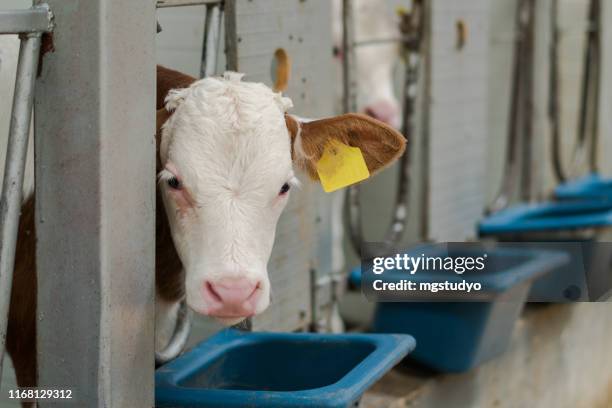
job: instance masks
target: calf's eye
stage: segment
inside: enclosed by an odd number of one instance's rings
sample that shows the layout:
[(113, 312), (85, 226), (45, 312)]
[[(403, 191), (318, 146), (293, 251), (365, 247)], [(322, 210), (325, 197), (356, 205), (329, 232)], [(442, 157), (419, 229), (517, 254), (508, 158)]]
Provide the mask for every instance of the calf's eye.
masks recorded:
[(167, 183), (170, 188), (177, 190), (181, 188), (181, 184), (179, 180), (175, 177), (173, 176), (167, 180)]
[(279, 192), (279, 195), (283, 195), (287, 193), (290, 189), (290, 187), (289, 183), (284, 183)]

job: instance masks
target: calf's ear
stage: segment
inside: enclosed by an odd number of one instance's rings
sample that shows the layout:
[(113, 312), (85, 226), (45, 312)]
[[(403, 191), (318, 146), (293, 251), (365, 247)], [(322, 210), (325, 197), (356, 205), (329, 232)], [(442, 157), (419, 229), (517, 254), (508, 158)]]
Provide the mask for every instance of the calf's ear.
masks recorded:
[(370, 175), (375, 174), (388, 166), (403, 154), (405, 147), (405, 138), (398, 131), (384, 123), (363, 114), (348, 113), (334, 117), (310, 121), (304, 121), (288, 114), (284, 117), (291, 137), (293, 162), (299, 167), (306, 171), (310, 178), (316, 181), (320, 180), (320, 161), (325, 151), (331, 146), (346, 146), (359, 149)]

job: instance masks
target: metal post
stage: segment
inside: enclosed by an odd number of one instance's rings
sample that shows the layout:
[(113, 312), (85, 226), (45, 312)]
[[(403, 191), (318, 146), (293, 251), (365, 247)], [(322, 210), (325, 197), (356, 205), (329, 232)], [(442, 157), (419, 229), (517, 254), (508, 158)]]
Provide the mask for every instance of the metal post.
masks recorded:
[(188, 6), (204, 5), (217, 4), (222, 2), (222, 0), (157, 0), (156, 5), (157, 8), (177, 7)]
[(200, 75), (202, 78), (210, 76), (215, 74), (216, 70), (222, 18), (221, 7), (218, 3), (213, 5), (207, 5), (206, 10), (203, 45), (201, 70)]
[(15, 88), (11, 118), (7, 153), (0, 205), (0, 224), (2, 228), (0, 240), (0, 375), (2, 371), (2, 366), (5, 348), (6, 334), (11, 294), (17, 236), (22, 198), (22, 194), (28, 139), (30, 127), (34, 90), (41, 39), (41, 33), (22, 34), (18, 63)]
[[(38, 272), (37, 342), (39, 387), (46, 389), (71, 389), (73, 406), (94, 407), (154, 407), (154, 317), (155, 165), (155, 2), (112, 0), (71, 1), (49, 0), (57, 22), (53, 38), (55, 52), (45, 55), (36, 91), (35, 117), (37, 266)], [(39, 407), (65, 406), (65, 400), (39, 400)]]
[(225, 40), (226, 69), (232, 71), (239, 71), (238, 60), (238, 46), (239, 44), (237, 32), (236, 9), (236, 0), (224, 0), (224, 10)]
[(522, 166), (521, 173), (521, 199), (526, 202), (533, 202), (536, 198), (536, 184), (533, 179), (538, 176), (537, 172), (534, 168), (533, 147), (533, 114), (534, 110), (533, 93), (533, 75), (534, 67), (533, 60), (534, 56), (535, 26), (535, 0), (526, 0), (525, 5), (525, 25), (522, 34), (523, 36), (524, 58), (520, 89), (521, 96), (520, 105), (520, 141)]
[(567, 180), (567, 176), (563, 165), (562, 152), (561, 127), (561, 115), (560, 104), (561, 86), (559, 78), (559, 53), (560, 31), (558, 21), (558, 4), (559, 0), (551, 0), (550, 16), (551, 38), (549, 52), (549, 83), (548, 106), (548, 116), (550, 121), (551, 133), (551, 145), (552, 167), (557, 182), (561, 183)]
[(343, 60), (342, 68), (343, 72), (343, 109), (344, 113), (354, 112), (357, 108), (357, 98), (355, 90), (355, 86), (353, 77), (354, 67), (356, 62), (354, 44), (354, 30), (353, 7), (352, 0), (343, 0), (342, 5), (342, 38)]

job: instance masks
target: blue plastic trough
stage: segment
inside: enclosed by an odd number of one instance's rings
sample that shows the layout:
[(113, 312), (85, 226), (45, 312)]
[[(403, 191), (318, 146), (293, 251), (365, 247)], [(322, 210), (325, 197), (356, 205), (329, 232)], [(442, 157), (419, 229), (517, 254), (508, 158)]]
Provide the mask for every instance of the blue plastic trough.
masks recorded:
[(603, 199), (612, 200), (612, 179), (606, 178), (602, 178), (599, 174), (593, 173), (582, 178), (564, 183), (558, 186), (555, 190), (555, 196), (557, 199), (570, 200), (593, 199)]
[(257, 407), (318, 407), (353, 407), (367, 388), (380, 378), (415, 347), (415, 339), (408, 335), (278, 333), (250, 333), (228, 329), (219, 333), (156, 371), (156, 407), (201, 407), (214, 408)]
[(587, 200), (583, 201), (556, 201), (537, 204), (526, 204), (513, 206), (498, 212), (484, 219), (479, 225), (479, 232), (481, 236), (500, 236), (537, 238), (537, 233), (543, 233), (542, 238), (559, 240), (560, 234), (567, 232), (580, 232), (579, 230), (608, 227), (612, 225), (612, 202), (597, 200)]
[[(484, 297), (487, 301), (470, 301), (469, 295), (461, 302), (381, 302), (377, 304), (372, 330), (376, 332), (410, 332), (419, 344), (410, 357), (436, 370), (444, 372), (463, 372), (493, 358), (507, 348), (515, 322), (521, 311), (533, 279), (568, 261), (564, 254), (552, 252), (497, 247), (480, 250), (449, 247), (448, 251), (439, 245), (414, 247), (407, 254), (411, 256), (474, 257), (487, 253), (486, 269), (481, 272), (467, 272), (459, 276), (467, 281), (482, 283), (483, 291), (474, 298), (480, 300)], [(378, 276), (386, 281), (395, 281), (408, 278), (415, 282), (434, 282), (444, 279), (449, 281), (449, 271), (429, 271), (409, 275), (404, 271), (390, 270)], [(359, 274), (355, 269), (351, 275), (352, 284), (360, 284)]]
[(612, 257), (612, 244), (604, 243), (612, 240), (612, 201), (601, 200), (548, 202), (540, 204), (515, 206), (499, 212), (483, 220), (479, 226), (479, 234), (484, 237), (494, 237), (501, 241), (514, 242), (522, 242), (525, 247), (562, 250), (570, 256), (570, 262), (562, 266), (535, 282), (529, 297), (529, 301), (568, 301), (601, 300), (607, 297), (612, 287), (612, 273), (610, 269)]

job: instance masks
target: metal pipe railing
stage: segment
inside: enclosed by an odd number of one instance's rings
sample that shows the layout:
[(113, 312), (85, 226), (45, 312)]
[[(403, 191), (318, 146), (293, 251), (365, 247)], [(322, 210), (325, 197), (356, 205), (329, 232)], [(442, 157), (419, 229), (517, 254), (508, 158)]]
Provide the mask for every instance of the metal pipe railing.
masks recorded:
[(35, 80), (38, 67), (42, 33), (52, 29), (52, 15), (47, 5), (39, 5), (28, 10), (6, 11), (0, 12), (0, 34), (20, 34), (21, 41), (17, 67), (17, 72), (10, 125), (4, 176), (0, 201), (0, 363), (0, 377), (4, 357), (9, 310), (11, 297), (16, 248), (18, 235), (20, 211), (23, 197), (23, 183), (32, 113)]
[(0, 11), (0, 34), (19, 34), (21, 40), (17, 67), (17, 71), (10, 124), (4, 176), (0, 201), (0, 376), (1, 378), (5, 348), (9, 310), (11, 297), (16, 248), (23, 191), (23, 184), (32, 111), (35, 82), (38, 67), (42, 33), (53, 30), (53, 16), (47, 4), (41, 4), (26, 10), (8, 10)]
[(180, 304), (178, 313), (177, 314), (177, 321), (172, 335), (168, 343), (164, 349), (155, 352), (155, 362), (156, 366), (160, 366), (170, 361), (178, 356), (184, 349), (190, 334), (191, 324), (191, 313), (187, 305), (185, 300), (182, 300)]
[(587, 37), (586, 41), (581, 96), (581, 101), (578, 124), (577, 147), (574, 157), (574, 166), (573, 170), (576, 174), (584, 161), (588, 161), (588, 169), (592, 172), (597, 172), (597, 157), (598, 119), (601, 55), (600, 49), (601, 13), (600, 0), (591, 0), (589, 6)]
[[(528, 54), (533, 51), (533, 45), (526, 44), (534, 39), (529, 33), (534, 21), (534, 13), (533, 0), (523, 0), (518, 3), (515, 24), (516, 30), (511, 85), (511, 98), (509, 112), (507, 133), (506, 154), (500, 190), (486, 210), (486, 213), (494, 213), (507, 207), (519, 188), (517, 181), (521, 173), (519, 153), (519, 146), (521, 142), (525, 145), (530, 143), (530, 137), (526, 135), (520, 136), (519, 133), (530, 132), (530, 127), (523, 122), (531, 120), (531, 115), (524, 111), (532, 109), (531, 103), (524, 103), (532, 98), (527, 94), (531, 92), (530, 81), (525, 79), (530, 75), (525, 71), (533, 69), (530, 64), (531, 58)], [(523, 153), (527, 150), (529, 146), (524, 146)], [(523, 172), (527, 171), (524, 166)]]
[(51, 31), (53, 23), (52, 14), (47, 4), (41, 4), (29, 9), (19, 10), (0, 10), (0, 34), (15, 34), (38, 33)]
[(558, 21), (558, 0), (552, 0), (550, 12), (551, 39), (549, 53), (549, 84), (548, 107), (548, 113), (551, 129), (551, 146), (552, 166), (557, 182), (563, 182), (567, 179), (567, 175), (563, 165), (561, 133), (561, 112), (560, 105), (561, 85), (559, 79), (559, 53), (560, 31)]
[(200, 75), (203, 78), (216, 74), (218, 52), (220, 47), (222, 23), (224, 17), (223, 13), (222, 4), (207, 4), (206, 11), (202, 56)]
[(157, 8), (180, 7), (186, 6), (209, 5), (221, 4), (224, 0), (157, 0), (156, 5)]
[(597, 157), (598, 134), (599, 96), (601, 69), (601, 5), (600, 0), (591, 0), (589, 6), (587, 32), (585, 47), (577, 131), (575, 144), (572, 152), (570, 165), (567, 170), (563, 164), (562, 156), (560, 98), (558, 43), (560, 39), (558, 24), (558, 0), (553, 0), (551, 4), (551, 31), (552, 37), (550, 55), (550, 75), (549, 116), (551, 124), (551, 139), (552, 161), (554, 173), (558, 182), (567, 181), (570, 177), (579, 175), (586, 166), (590, 172), (596, 172), (598, 168)]

